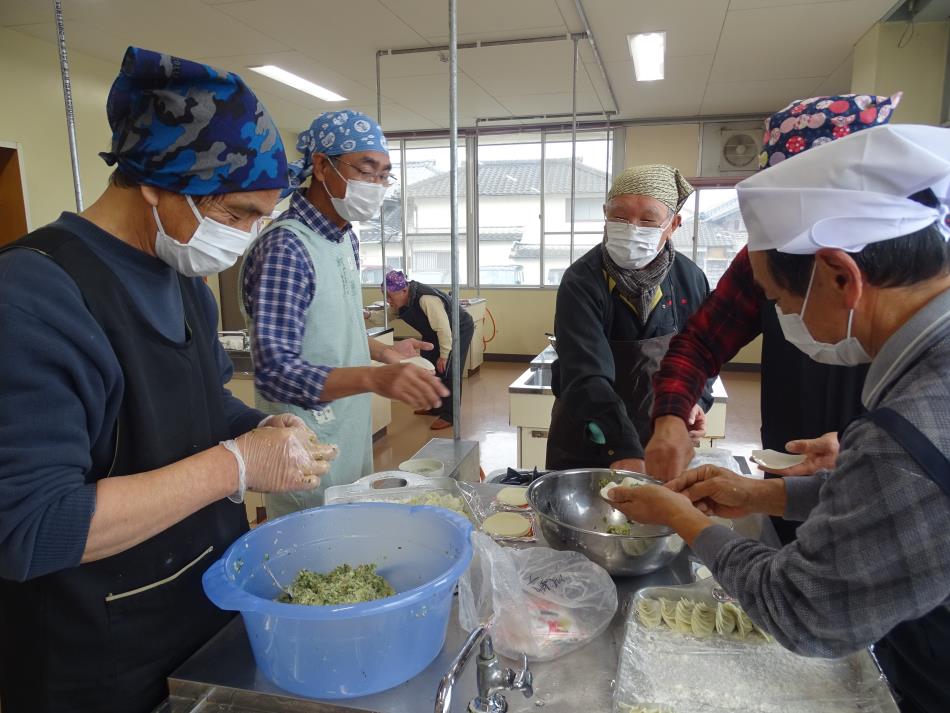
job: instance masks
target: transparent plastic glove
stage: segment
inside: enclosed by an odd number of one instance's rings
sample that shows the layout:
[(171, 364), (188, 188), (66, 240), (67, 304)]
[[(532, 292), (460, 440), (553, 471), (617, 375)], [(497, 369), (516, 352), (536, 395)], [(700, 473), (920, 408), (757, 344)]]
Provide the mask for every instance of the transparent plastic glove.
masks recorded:
[(336, 458), (338, 452), (335, 446), (321, 444), (311, 431), (307, 437), (299, 428), (282, 428), (266, 427), (253, 430), (236, 439), (235, 443), (244, 462), (247, 489), (260, 492), (283, 492), (315, 489), (319, 484), (320, 478), (328, 472), (332, 460)]
[(258, 424), (258, 428), (268, 427), (279, 428), (300, 428), (308, 431), (310, 430), (305, 421), (301, 418), (291, 413), (280, 413), (282, 414), (269, 415)]

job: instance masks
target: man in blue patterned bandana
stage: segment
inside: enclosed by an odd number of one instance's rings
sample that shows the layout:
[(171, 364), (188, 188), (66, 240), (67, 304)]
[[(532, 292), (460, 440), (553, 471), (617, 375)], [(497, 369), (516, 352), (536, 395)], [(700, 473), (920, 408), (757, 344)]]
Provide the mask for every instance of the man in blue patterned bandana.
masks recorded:
[(81, 214), (67, 213), (0, 252), (0, 360), (11, 367), (0, 372), (0, 665), (0, 706), (5, 713), (148, 713), (166, 697), (166, 677), (232, 618), (207, 601), (200, 575), (247, 527), (243, 492), (315, 488), (334, 454), (290, 414), (268, 416), (243, 404), (225, 389), (233, 369), (216, 336), (216, 302), (201, 277), (231, 266), (251, 242), (258, 219), (270, 213), (286, 183), (286, 160), (277, 128), (256, 97), (238, 76), (165, 54), (130, 47), (109, 97), (107, 111), (113, 134), (112, 150), (104, 157), (116, 169), (102, 197)]
[[(322, 441), (339, 445), (340, 455), (317, 490), (267, 495), (266, 504), (269, 517), (323, 504), (325, 487), (348, 484), (373, 471), (370, 393), (401, 400), (418, 409), (438, 408), (449, 392), (435, 376), (417, 366), (400, 362), (434, 346), (414, 339), (401, 340), (394, 348), (367, 336), (363, 319), (358, 240), (351, 223), (369, 220), (378, 214), (388, 187), (394, 183), (386, 140), (380, 126), (369, 116), (349, 109), (322, 114), (299, 136), (297, 146), (303, 157), (290, 166), (290, 206), (250, 249), (241, 274), (242, 301), (251, 335), (257, 406), (267, 413), (289, 410), (303, 419)], [(371, 359), (384, 364), (372, 368)]]

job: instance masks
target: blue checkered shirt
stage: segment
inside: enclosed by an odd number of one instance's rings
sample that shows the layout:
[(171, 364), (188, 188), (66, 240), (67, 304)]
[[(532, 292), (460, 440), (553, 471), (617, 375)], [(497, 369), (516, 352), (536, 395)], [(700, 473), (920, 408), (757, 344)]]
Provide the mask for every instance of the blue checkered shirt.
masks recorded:
[[(255, 385), (260, 394), (269, 401), (313, 409), (325, 405), (321, 398), (325, 383), (335, 365), (316, 365), (308, 362), (300, 355), (306, 326), (305, 316), (315, 294), (316, 274), (307, 249), (299, 237), (287, 228), (281, 227), (265, 233), (246, 256), (242, 289), (244, 307), (253, 323), (252, 357), (255, 369)], [(280, 215), (278, 220), (296, 220), (328, 240), (339, 243), (349, 236), (359, 268), (359, 242), (349, 223), (342, 229), (333, 224), (308, 201), (302, 190), (292, 195), (289, 209)]]

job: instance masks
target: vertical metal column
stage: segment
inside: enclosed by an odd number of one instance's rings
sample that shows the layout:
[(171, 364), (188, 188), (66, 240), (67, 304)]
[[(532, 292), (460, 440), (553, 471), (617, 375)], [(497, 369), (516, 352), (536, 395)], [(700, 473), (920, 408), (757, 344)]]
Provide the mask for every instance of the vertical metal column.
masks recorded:
[(540, 186), (540, 208), (539, 219), (540, 223), (539, 246), (540, 284), (542, 288), (546, 285), (545, 274), (545, 247), (546, 243), (545, 232), (545, 194), (546, 188), (545, 184), (546, 162), (546, 147), (547, 131), (541, 131), (541, 155)]
[(461, 370), (464, 366), (460, 360), (460, 321), (458, 231), (458, 115), (458, 90), (457, 86), (458, 72), (457, 0), (448, 0), (449, 20), (449, 108), (450, 130), (450, 236), (452, 283), (452, 310), (451, 319), (453, 340), (451, 357), (453, 414), (453, 438), (460, 441), (460, 408)]
[[(379, 222), (381, 252), (382, 272), (382, 289), (384, 300), (383, 310), (384, 318), (384, 328), (388, 328), (388, 289), (386, 285), (386, 275), (387, 271), (384, 222), (385, 202), (385, 198), (380, 209)], [(379, 52), (376, 53), (376, 78), (377, 100), (377, 121), (381, 127), (382, 122), (381, 103), (381, 65)]]
[(469, 224), (474, 226), (473, 233), (475, 237), (474, 264), (474, 272), (477, 298), (481, 296), (480, 256), (480, 209), (479, 205), (480, 199), (478, 186), (479, 182), (478, 157), (480, 142), (479, 127), (480, 119), (476, 117), (474, 128), (473, 151), (469, 152), (467, 162), (471, 169), (472, 179), (467, 201), (468, 206), (474, 204), (473, 216), (475, 221), (470, 220)]
[(574, 257), (575, 227), (575, 207), (576, 169), (576, 144), (577, 122), (577, 85), (578, 43), (574, 38), (573, 43), (572, 99), (572, 143), (571, 164), (570, 197), (570, 238), (569, 265), (573, 263)]
[(64, 97), (68, 139), (77, 212), (82, 212), (83, 204), (75, 126), (75, 118), (71, 83), (65, 37), (63, 13), (61, 0), (54, 0), (54, 6), (55, 20), (57, 28), (59, 55)]

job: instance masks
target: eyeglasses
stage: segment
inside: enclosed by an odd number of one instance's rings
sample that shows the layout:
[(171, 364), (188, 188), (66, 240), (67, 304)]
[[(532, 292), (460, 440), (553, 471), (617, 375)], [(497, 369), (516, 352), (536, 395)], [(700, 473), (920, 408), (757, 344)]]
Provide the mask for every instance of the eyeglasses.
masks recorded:
[(669, 216), (661, 222), (659, 222), (652, 220), (629, 220), (617, 217), (615, 218), (606, 218), (610, 222), (625, 223), (640, 228), (661, 228), (665, 230), (671, 224), (675, 214)]
[(359, 173), (361, 181), (380, 184), (388, 188), (396, 184), (397, 179), (389, 173), (375, 173), (370, 171), (366, 171), (357, 166), (338, 157), (331, 157), (331, 160), (347, 165)]

